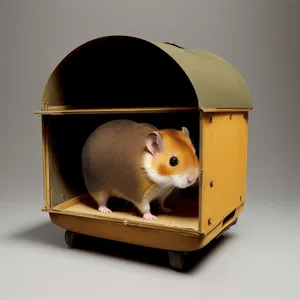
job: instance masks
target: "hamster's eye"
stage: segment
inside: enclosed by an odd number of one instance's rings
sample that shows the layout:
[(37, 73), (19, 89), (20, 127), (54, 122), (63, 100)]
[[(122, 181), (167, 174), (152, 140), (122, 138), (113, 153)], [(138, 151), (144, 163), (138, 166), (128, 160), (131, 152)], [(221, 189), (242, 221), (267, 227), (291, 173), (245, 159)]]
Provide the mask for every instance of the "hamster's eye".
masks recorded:
[(178, 165), (178, 161), (177, 157), (174, 157), (174, 156), (170, 158), (169, 164), (174, 167), (174, 166)]

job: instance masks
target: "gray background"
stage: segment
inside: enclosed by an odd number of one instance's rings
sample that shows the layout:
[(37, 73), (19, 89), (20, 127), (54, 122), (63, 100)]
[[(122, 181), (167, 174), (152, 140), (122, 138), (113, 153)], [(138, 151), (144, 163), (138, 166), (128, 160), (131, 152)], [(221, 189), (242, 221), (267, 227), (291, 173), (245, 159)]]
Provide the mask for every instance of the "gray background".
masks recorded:
[[(0, 299), (50, 299), (117, 298), (148, 299), (168, 297), (179, 299), (190, 297), (205, 299), (300, 299), (299, 285), (300, 245), (299, 152), (300, 109), (299, 100), (300, 7), (299, 1), (253, 0), (168, 1), (164, 0), (140, 1), (61, 1), (26, 1), (0, 0), (0, 115), (1, 142), (0, 243)], [(171, 41), (188, 48), (198, 48), (216, 53), (232, 63), (242, 74), (250, 86), (255, 100), (256, 110), (250, 117), (248, 190), (246, 208), (236, 227), (202, 258), (193, 270), (185, 274), (179, 274), (154, 262), (150, 263), (156, 252), (144, 252), (145, 263), (131, 258), (119, 251), (114, 255), (66, 249), (63, 238), (64, 231), (52, 224), (46, 214), (39, 212), (43, 204), (41, 159), (41, 142), (40, 119), (31, 113), (39, 108), (43, 89), (48, 77), (57, 64), (73, 49), (88, 40), (110, 34), (128, 34), (156, 41)]]

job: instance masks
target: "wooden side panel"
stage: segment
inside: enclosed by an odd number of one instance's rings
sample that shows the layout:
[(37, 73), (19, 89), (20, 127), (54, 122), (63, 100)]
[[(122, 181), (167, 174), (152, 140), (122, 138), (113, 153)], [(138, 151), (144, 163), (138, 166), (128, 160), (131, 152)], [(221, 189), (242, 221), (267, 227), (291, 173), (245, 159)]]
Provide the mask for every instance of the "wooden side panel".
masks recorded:
[(199, 231), (206, 234), (226, 218), (232, 211), (238, 207), (245, 201), (246, 189), (247, 156), (248, 138), (248, 113), (203, 113), (201, 120), (201, 162), (203, 170), (203, 177), (199, 208), (200, 216)]

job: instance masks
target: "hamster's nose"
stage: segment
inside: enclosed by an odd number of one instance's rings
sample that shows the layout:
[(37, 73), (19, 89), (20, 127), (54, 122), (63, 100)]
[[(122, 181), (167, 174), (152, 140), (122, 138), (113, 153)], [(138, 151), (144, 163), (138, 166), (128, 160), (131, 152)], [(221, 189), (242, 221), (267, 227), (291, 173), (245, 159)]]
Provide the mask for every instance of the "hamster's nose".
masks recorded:
[(187, 179), (189, 185), (190, 184), (191, 184), (195, 183), (196, 179), (196, 176), (193, 175), (189, 175)]

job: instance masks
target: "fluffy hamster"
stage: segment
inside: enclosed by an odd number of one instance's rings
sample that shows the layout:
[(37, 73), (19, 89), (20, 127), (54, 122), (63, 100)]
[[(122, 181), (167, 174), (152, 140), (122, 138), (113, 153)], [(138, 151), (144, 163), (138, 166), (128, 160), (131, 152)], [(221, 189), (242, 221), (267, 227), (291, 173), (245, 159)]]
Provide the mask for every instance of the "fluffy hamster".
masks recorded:
[(149, 124), (137, 123), (130, 120), (114, 120), (106, 123), (95, 129), (84, 144), (82, 151), (82, 164), (84, 180), (88, 191), (94, 200), (98, 203), (100, 212), (105, 213), (112, 212), (106, 205), (109, 197), (118, 197), (129, 201), (136, 206), (146, 220), (153, 220), (157, 218), (150, 211), (150, 203), (153, 199), (158, 201), (161, 212), (168, 213), (172, 211), (164, 206), (164, 201), (174, 188), (187, 188), (195, 183), (199, 175), (199, 161), (192, 143), (189, 137), (189, 130), (182, 126), (182, 130), (168, 129), (160, 130)]

